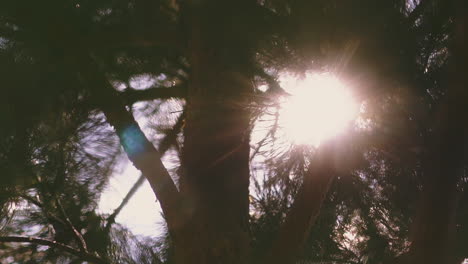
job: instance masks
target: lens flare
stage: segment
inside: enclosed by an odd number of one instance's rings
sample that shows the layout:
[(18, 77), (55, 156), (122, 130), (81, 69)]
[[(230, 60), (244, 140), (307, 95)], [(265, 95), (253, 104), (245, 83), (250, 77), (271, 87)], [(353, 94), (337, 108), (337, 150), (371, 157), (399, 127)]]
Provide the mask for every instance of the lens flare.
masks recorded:
[(128, 155), (133, 156), (143, 153), (145, 149), (145, 145), (146, 139), (144, 134), (142, 133), (140, 128), (136, 125), (130, 125), (130, 126), (124, 129), (120, 135), (121, 140), (124, 148)]

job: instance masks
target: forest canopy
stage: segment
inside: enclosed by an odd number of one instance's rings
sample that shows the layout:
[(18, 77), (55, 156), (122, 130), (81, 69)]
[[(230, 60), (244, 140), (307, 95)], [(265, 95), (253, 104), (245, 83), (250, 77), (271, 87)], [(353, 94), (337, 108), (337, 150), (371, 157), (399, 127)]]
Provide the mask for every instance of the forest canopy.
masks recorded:
[[(462, 0), (203, 0), (3, 0), (0, 5), (0, 263), (105, 263), (226, 264), (253, 263), (460, 264), (468, 257), (468, 195), (467, 154), (468, 78), (468, 4)], [(144, 182), (148, 181), (162, 211), (166, 229), (160, 237), (139, 237), (115, 219)], [(117, 208), (110, 214), (99, 212), (98, 204), (111, 179), (125, 162), (130, 162), (141, 174)]]

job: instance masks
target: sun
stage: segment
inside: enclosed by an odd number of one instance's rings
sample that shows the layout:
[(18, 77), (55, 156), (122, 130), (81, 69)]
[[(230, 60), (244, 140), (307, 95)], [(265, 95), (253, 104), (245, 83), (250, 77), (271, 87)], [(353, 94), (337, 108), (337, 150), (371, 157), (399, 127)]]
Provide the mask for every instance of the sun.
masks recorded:
[(336, 136), (344, 131), (347, 126), (356, 118), (359, 108), (350, 91), (339, 79), (330, 74), (308, 74), (303, 78), (299, 79), (289, 75), (284, 75), (280, 80), (282, 87), (291, 95), (284, 98), (281, 104), (279, 123), (289, 141), (295, 144), (318, 146), (323, 141)]

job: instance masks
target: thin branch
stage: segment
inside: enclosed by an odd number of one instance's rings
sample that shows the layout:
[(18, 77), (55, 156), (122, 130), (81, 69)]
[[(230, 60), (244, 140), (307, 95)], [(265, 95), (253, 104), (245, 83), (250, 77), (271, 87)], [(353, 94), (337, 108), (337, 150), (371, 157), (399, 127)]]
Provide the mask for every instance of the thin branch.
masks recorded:
[(263, 68), (260, 67), (255, 70), (255, 74), (259, 77), (261, 78), (268, 84), (269, 88), (266, 93), (271, 94), (289, 95), (288, 94), (281, 86), (277, 79), (271, 75), (266, 72), (265, 72)]
[(88, 252), (87, 248), (86, 243), (80, 232), (76, 229), (65, 212), (61, 203), (59, 199), (56, 199), (57, 205), (65, 221), (48, 211), (41, 202), (27, 195), (23, 195), (19, 196), (21, 197), (27, 201), (39, 207), (47, 219), (51, 220), (56, 221), (61, 224), (70, 228), (76, 239), (80, 248), (83, 252)]
[(266, 143), (265, 143), (268, 138), (270, 137), (274, 139), (277, 129), (278, 131), (279, 117), (279, 107), (276, 108), (274, 123), (267, 133), (264, 138), (257, 143), (257, 146), (252, 153), (249, 161), (252, 162), (255, 157), (259, 152), (262, 147), (265, 146)]
[(76, 239), (81, 250), (81, 251), (86, 252), (88, 252), (86, 243), (83, 237), (80, 232), (76, 229), (71, 221), (67, 215), (59, 199), (56, 199), (59, 209), (67, 225), (72, 231)]
[(33, 204), (40, 208), (43, 208), (43, 204), (42, 203), (27, 195), (20, 195), (20, 197)]
[(107, 219), (107, 223), (105, 227), (106, 232), (107, 230), (108, 232), (111, 226), (111, 225), (115, 223), (115, 219), (124, 207), (137, 191), (143, 184), (146, 178), (141, 174), (137, 181), (131, 188), (127, 194), (124, 198), (121, 203)]
[(176, 123), (173, 127), (170, 132), (168, 132), (164, 138), (160, 141), (158, 148), (161, 154), (164, 154), (170, 147), (176, 143), (177, 136), (181, 131), (183, 127), (185, 120), (186, 115), (186, 111), (184, 110), (180, 116), (178, 118)]
[(31, 243), (35, 244), (48, 246), (54, 248), (67, 252), (83, 260), (83, 261), (87, 261), (92, 263), (103, 264), (108, 264), (108, 262), (97, 256), (89, 253), (85, 252), (79, 250), (64, 244), (59, 243), (55, 241), (45, 239), (36, 237), (20, 236), (0, 236), (0, 242), (8, 243), (8, 242)]
[(63, 225), (67, 225), (66, 224), (62, 219), (57, 216), (53, 214), (48, 210), (47, 210), (41, 202), (27, 195), (20, 195), (20, 197), (33, 204), (42, 209), (41, 211), (45, 216), (48, 220), (52, 221), (56, 221), (61, 224)]

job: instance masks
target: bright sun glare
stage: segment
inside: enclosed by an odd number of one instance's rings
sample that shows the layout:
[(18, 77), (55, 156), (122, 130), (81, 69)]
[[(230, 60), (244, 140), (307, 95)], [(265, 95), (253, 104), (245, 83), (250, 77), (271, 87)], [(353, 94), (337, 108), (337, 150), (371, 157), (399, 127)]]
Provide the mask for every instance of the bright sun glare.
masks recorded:
[(321, 141), (331, 138), (341, 133), (351, 121), (355, 119), (358, 112), (358, 105), (354, 100), (348, 88), (338, 79), (330, 74), (308, 74), (303, 78), (297, 78), (292, 76), (286, 75), (280, 78), (281, 85), (291, 96), (284, 99), (281, 105), (279, 124), (283, 129), (288, 140), (296, 144), (304, 144), (318, 146)]

